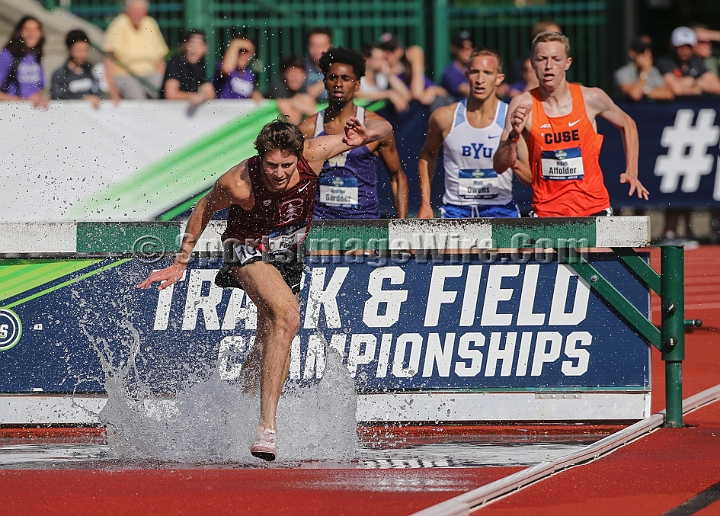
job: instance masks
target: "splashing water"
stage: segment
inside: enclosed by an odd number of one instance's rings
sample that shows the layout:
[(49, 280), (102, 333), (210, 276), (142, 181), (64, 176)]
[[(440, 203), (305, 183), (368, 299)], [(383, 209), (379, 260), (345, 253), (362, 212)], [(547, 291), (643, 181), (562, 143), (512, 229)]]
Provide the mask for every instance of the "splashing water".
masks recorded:
[[(87, 327), (83, 328), (101, 362), (109, 401), (97, 416), (106, 427), (111, 457), (124, 460), (212, 463), (267, 464), (250, 456), (249, 447), (255, 436), (259, 412), (259, 394), (244, 392), (242, 382), (230, 383), (222, 380), (216, 370), (207, 377), (185, 388), (173, 396), (157, 396), (141, 377), (135, 362), (143, 360), (140, 334), (130, 321), (119, 323), (121, 330), (109, 340), (121, 340), (121, 353), (106, 337), (92, 337)], [(286, 384), (278, 406), (278, 463), (289, 463), (313, 460), (348, 461), (354, 459), (357, 441), (355, 412), (356, 408), (355, 385), (340, 357), (331, 347), (326, 345), (327, 363), (323, 379), (312, 385)]]

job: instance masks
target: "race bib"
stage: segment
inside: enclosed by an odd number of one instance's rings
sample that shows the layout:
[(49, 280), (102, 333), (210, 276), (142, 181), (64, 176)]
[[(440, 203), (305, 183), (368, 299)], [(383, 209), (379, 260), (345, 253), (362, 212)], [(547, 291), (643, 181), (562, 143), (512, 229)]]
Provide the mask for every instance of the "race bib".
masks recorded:
[(470, 199), (492, 199), (498, 197), (498, 174), (492, 169), (459, 169), (458, 194), (461, 198)]
[(332, 177), (321, 177), (319, 183), (319, 203), (325, 205), (332, 206), (357, 207), (359, 202), (359, 192), (357, 179), (353, 177), (348, 178)]
[(262, 259), (262, 252), (255, 248), (248, 245), (237, 244), (233, 246), (233, 252), (237, 261), (241, 265), (245, 265)]
[(543, 179), (550, 180), (582, 180), (584, 176), (584, 171), (580, 147), (548, 151), (542, 151), (542, 171)]
[(308, 227), (308, 221), (302, 221), (300, 223), (284, 227), (271, 232), (264, 244), (268, 253), (276, 253), (286, 251), (292, 249), (305, 239)]

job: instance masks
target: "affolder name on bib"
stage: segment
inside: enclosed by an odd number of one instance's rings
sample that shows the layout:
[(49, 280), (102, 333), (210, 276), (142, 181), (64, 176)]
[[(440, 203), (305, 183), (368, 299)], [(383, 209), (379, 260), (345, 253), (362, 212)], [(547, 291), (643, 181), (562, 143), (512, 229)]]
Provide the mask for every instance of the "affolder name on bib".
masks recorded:
[(584, 171), (582, 159), (581, 149), (578, 147), (574, 148), (546, 151), (542, 151), (542, 164), (543, 178), (547, 180), (571, 180), (582, 179), (584, 176)]

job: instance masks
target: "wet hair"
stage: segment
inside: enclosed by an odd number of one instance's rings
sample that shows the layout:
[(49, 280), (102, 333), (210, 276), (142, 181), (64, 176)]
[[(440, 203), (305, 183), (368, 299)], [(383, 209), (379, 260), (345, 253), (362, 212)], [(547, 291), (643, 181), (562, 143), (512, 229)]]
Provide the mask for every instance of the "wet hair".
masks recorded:
[(302, 56), (298, 55), (292, 55), (283, 59), (281, 66), (282, 73), (291, 68), (297, 68), (305, 70), (305, 62)]
[[(43, 52), (43, 47), (45, 43), (45, 37), (42, 23), (36, 18), (32, 16), (23, 16), (15, 26), (11, 35), (7, 43), (4, 48), (10, 51), (11, 55), (16, 58), (20, 58), (28, 54), (33, 54), (39, 63), (42, 58)], [(37, 22), (43, 35), (42, 36), (35, 48), (28, 48), (22, 38), (22, 27), (29, 21), (33, 21)]]
[(568, 38), (564, 35), (560, 33), (551, 31), (546, 31), (540, 33), (533, 39), (531, 47), (531, 54), (534, 55), (538, 43), (553, 42), (558, 42), (563, 44), (565, 48), (566, 57), (570, 57), (570, 42)]
[(83, 30), (78, 29), (70, 30), (66, 36), (65, 42), (68, 49), (70, 49), (75, 43), (79, 42), (83, 42), (90, 43), (89, 39), (87, 35)]
[(495, 57), (498, 63), (497, 69), (498, 73), (502, 73), (503, 60), (498, 50), (494, 48), (490, 47), (482, 47), (473, 50), (468, 59), (467, 64), (468, 69), (471, 63), (474, 58), (480, 56), (484, 56)]
[(352, 66), (354, 74), (358, 80), (365, 75), (365, 60), (362, 54), (358, 51), (341, 47), (331, 47), (327, 52), (323, 53), (318, 64), (325, 77), (328, 73), (332, 64), (339, 63)]
[(280, 115), (278, 118), (267, 124), (262, 129), (255, 140), (254, 146), (261, 158), (267, 153), (275, 150), (279, 150), (289, 152), (300, 158), (304, 149), (304, 137), (298, 125), (289, 122), (286, 116)]

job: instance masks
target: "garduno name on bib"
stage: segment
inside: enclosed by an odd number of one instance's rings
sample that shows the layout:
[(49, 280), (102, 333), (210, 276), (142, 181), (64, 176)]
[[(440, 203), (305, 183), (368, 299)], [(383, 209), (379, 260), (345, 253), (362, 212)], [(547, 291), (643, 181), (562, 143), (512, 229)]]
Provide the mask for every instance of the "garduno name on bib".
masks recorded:
[(356, 178), (342, 178), (336, 177), (329, 181), (321, 179), (319, 187), (319, 200), (321, 204), (337, 206), (356, 207), (359, 203), (359, 190)]

